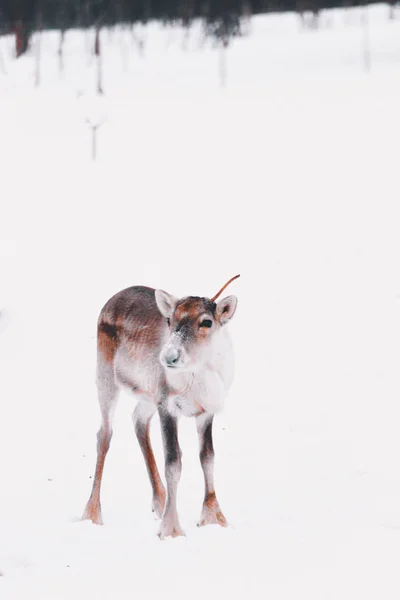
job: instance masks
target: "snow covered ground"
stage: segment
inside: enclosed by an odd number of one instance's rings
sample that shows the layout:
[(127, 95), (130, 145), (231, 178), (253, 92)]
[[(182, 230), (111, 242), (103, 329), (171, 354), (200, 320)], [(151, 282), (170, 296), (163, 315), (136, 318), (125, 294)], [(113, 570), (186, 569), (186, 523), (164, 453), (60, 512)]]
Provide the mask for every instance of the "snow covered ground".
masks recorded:
[[(210, 598), (232, 597), (322, 600), (399, 599), (400, 519), (400, 381), (400, 266), (398, 141), (400, 137), (400, 19), (388, 20), (388, 7), (381, 5), (369, 10), (371, 72), (364, 70), (362, 10), (326, 12), (319, 31), (303, 31), (293, 14), (253, 18), (250, 36), (234, 42), (226, 53), (227, 79), (223, 89), (219, 81), (220, 50), (202, 44), (194, 26), (185, 49), (183, 31), (151, 25), (135, 32), (145, 40), (142, 57), (130, 32), (104, 32), (104, 99), (94, 99), (95, 66), (87, 50), (93, 40), (78, 32), (67, 32), (63, 77), (58, 71), (58, 32), (46, 34), (41, 41), (41, 85), (34, 88), (35, 57), (11, 60), (12, 39), (0, 38), (0, 274), (0, 563), (1, 600), (93, 598)], [(103, 528), (79, 520), (91, 489), (99, 415), (94, 384), (96, 317), (111, 294), (136, 283), (163, 288), (176, 295), (213, 295), (229, 277), (240, 272), (242, 277), (229, 288), (240, 300), (231, 328), (236, 354), (236, 378), (225, 411), (215, 422), (216, 489), (231, 528), (196, 528), (204, 492), (193, 420), (179, 423), (184, 468), (179, 489), (179, 511), (186, 538), (160, 542), (150, 507), (150, 486), (130, 418), (134, 403), (128, 395), (121, 396), (103, 482)], [(90, 130), (84, 119), (107, 116), (98, 134), (98, 161), (91, 161)], [(152, 423), (152, 440), (162, 470), (162, 449), (157, 417)]]

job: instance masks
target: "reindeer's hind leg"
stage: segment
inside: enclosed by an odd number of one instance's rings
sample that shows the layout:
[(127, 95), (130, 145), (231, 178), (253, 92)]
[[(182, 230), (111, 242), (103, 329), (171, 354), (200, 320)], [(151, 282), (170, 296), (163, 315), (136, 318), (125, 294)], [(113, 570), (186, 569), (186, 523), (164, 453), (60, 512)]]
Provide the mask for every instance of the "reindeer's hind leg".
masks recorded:
[(103, 525), (101, 510), (100, 497), (100, 491), (105, 460), (109, 448), (112, 435), (112, 425), (119, 389), (115, 381), (113, 366), (99, 358), (97, 377), (98, 398), (102, 417), (101, 426), (97, 434), (97, 461), (92, 491), (82, 518), (91, 520), (94, 524)]
[(151, 419), (156, 411), (156, 405), (149, 401), (143, 400), (138, 403), (133, 415), (133, 420), (136, 434), (146, 465), (153, 492), (152, 510), (160, 519), (163, 513), (165, 505), (166, 494), (164, 486), (161, 480), (150, 441), (149, 431)]

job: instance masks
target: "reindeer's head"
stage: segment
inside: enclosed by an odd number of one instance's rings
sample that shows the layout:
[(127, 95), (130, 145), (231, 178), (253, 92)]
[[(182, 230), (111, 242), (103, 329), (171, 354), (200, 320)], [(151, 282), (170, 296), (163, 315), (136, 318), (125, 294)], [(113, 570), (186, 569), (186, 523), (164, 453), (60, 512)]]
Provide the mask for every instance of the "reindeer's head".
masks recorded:
[(233, 278), (211, 299), (191, 296), (179, 300), (162, 290), (155, 290), (155, 297), (157, 305), (161, 313), (166, 319), (170, 333), (169, 337), (160, 354), (160, 360), (164, 367), (169, 369), (190, 370), (197, 370), (209, 359), (214, 345), (218, 340), (222, 328), (234, 315), (238, 299), (234, 296), (229, 296), (216, 303), (215, 301), (230, 282), (240, 276), (238, 275)]

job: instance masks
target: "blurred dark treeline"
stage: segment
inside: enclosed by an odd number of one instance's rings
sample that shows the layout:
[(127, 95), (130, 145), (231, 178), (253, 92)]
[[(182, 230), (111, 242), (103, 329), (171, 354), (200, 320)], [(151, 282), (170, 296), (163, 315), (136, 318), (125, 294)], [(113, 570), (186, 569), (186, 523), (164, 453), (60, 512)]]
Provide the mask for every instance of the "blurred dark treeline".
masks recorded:
[(166, 22), (178, 21), (187, 25), (195, 18), (201, 18), (212, 21), (233, 16), (285, 11), (316, 11), (326, 8), (363, 5), (370, 3), (364, 0), (215, 0), (0, 0), (0, 26), (2, 32), (10, 31), (18, 21), (35, 28), (38, 21), (45, 28), (68, 29), (74, 27), (89, 27), (101, 22), (101, 25), (113, 25), (119, 23), (145, 22), (151, 19), (156, 19)]
[(30, 36), (35, 31), (45, 29), (57, 29), (63, 31), (72, 28), (102, 27), (118, 24), (131, 24), (156, 19), (166, 24), (176, 22), (188, 27), (195, 18), (202, 18), (207, 34), (217, 37), (229, 37), (241, 34), (240, 27), (241, 19), (256, 14), (272, 12), (295, 11), (302, 15), (306, 11), (316, 14), (322, 9), (327, 8), (356, 6), (369, 4), (368, 0), (0, 0), (0, 34), (15, 33), (17, 40), (17, 56), (26, 51)]

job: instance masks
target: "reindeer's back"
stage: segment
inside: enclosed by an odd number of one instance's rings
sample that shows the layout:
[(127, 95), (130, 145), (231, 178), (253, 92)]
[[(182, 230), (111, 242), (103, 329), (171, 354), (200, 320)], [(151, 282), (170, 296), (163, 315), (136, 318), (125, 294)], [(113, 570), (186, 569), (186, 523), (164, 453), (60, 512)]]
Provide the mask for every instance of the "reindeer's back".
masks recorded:
[(112, 361), (118, 348), (122, 346), (127, 347), (128, 351), (132, 352), (132, 357), (140, 351), (141, 355), (158, 355), (167, 327), (165, 319), (160, 313), (155, 300), (155, 290), (144, 286), (134, 286), (123, 290), (112, 297), (104, 306), (100, 313), (98, 321), (98, 349), (107, 361)]

